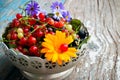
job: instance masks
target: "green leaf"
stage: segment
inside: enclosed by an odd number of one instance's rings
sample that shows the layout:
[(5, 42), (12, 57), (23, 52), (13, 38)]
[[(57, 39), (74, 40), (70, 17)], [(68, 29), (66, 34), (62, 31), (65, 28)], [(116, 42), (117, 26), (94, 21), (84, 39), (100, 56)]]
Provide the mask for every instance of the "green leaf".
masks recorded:
[(8, 44), (9, 48), (15, 48), (16, 46), (16, 44)]
[(79, 44), (78, 49), (80, 49), (83, 44), (86, 43), (87, 43), (90, 38), (90, 36), (89, 36), (86, 38)]
[(48, 15), (49, 17), (53, 17), (55, 15), (53, 13), (49, 13)]
[(76, 32), (79, 31), (80, 27), (81, 29), (81, 24), (82, 24), (80, 20), (76, 19), (72, 19), (70, 22), (70, 23), (73, 27), (73, 28)]

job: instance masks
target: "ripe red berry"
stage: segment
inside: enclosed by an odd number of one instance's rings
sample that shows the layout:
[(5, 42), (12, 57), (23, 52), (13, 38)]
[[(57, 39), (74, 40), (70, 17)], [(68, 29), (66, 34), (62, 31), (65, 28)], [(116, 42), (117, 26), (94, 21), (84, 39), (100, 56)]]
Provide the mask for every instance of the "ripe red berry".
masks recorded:
[(60, 48), (61, 52), (64, 52), (68, 50), (68, 44), (61, 44), (59, 50)]
[(29, 52), (33, 55), (35, 55), (38, 51), (38, 47), (36, 46), (32, 46), (29, 48)]
[(54, 24), (55, 27), (58, 28), (62, 28), (64, 26), (64, 22), (62, 21), (58, 21), (60, 22), (55, 21)]
[(48, 22), (49, 25), (54, 25), (54, 20), (52, 18), (48, 18), (47, 17), (46, 22)]
[(35, 14), (32, 16), (36, 19), (37, 19), (37, 15)]
[(29, 19), (28, 21), (30, 25), (34, 25), (36, 22), (36, 20), (34, 19)]
[(65, 18), (61, 18), (60, 21), (66, 22)]
[(18, 19), (22, 18), (22, 16), (19, 12), (18, 14), (17, 12), (16, 17)]
[(43, 13), (39, 13), (39, 15), (38, 15), (40, 20), (44, 20), (45, 18), (45, 14)]
[(39, 28), (39, 25), (35, 25), (34, 28), (35, 29)]
[(62, 21), (57, 22), (59, 23), (59, 28), (62, 28), (64, 26), (64, 22)]
[(22, 52), (23, 50), (22, 46), (18, 46), (17, 49)]
[(40, 57), (40, 53), (38, 52), (34, 54), (35, 56)]
[(24, 47), (22, 51), (21, 51), (24, 55), (28, 55), (28, 50), (25, 48)]
[(39, 31), (36, 32), (36, 36), (38, 37), (42, 37), (43, 36), (43, 32), (39, 30)]
[(28, 46), (32, 46), (33, 45), (37, 43), (35, 42), (37, 42), (35, 37), (31, 36), (28, 38)]
[(27, 39), (24, 37), (22, 37), (19, 42), (19, 43), (21, 46), (25, 46), (27, 43)]
[(17, 37), (17, 33), (12, 33), (11, 36), (10, 40), (11, 38), (11, 40), (15, 40), (19, 37)]
[(28, 27), (24, 27), (23, 30), (24, 34), (25, 33), (29, 32), (29, 28)]
[(19, 20), (15, 19), (13, 21), (14, 27), (16, 27), (20, 25), (20, 24)]
[(57, 28), (59, 28), (59, 24), (56, 20), (54, 23), (54, 26)]

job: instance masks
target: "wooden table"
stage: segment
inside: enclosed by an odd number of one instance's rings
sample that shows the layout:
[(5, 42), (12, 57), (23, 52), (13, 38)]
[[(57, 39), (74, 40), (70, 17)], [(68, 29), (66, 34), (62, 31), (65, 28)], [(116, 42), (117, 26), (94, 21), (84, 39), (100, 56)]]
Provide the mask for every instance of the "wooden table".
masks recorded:
[[(120, 80), (120, 23), (119, 25), (120, 19), (120, 0), (61, 0), (64, 4), (67, 10), (69, 10), (74, 18), (77, 18), (81, 20), (85, 25), (88, 29), (91, 35), (91, 38), (87, 45), (86, 54), (81, 57), (81, 59), (74, 70), (70, 76), (65, 79), (66, 80)], [(25, 3), (24, 0), (4, 0), (7, 1), (5, 4), (3, 0), (0, 3), (0, 22), (1, 32), (3, 32), (4, 28), (6, 25), (14, 16), (19, 10), (17, 8), (23, 3)], [(20, 73), (18, 69), (14, 68), (4, 55), (4, 51), (3, 53), (1, 48), (0, 55), (0, 80), (22, 80), (26, 80)], [(51, 2), (55, 0), (49, 0), (49, 3), (47, 2), (48, 0), (44, 0), (44, 4), (40, 4), (45, 8), (48, 7)], [(43, 0), (37, 0), (41, 3), (42, 3)], [(27, 1), (29, 0), (25, 0)]]

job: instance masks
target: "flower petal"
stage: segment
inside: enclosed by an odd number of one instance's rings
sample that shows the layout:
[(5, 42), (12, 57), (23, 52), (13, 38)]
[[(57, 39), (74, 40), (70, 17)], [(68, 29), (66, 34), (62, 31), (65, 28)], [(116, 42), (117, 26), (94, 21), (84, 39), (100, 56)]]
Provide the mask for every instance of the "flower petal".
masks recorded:
[(52, 45), (53, 45), (52, 41), (46, 38), (43, 40)]
[(68, 52), (65, 53), (71, 57), (77, 57), (76, 53), (73, 53), (68, 51)]
[(69, 44), (73, 42), (73, 40), (72, 36), (68, 36), (64, 42), (67, 44)]
[(54, 49), (53, 46), (48, 43), (44, 42), (43, 41), (42, 46), (47, 48), (50, 49), (54, 50), (52, 49)]
[(44, 49), (40, 50), (40, 53), (44, 53), (48, 52), (49, 49), (47, 48), (42, 48)]
[(70, 47), (72, 48), (68, 48), (68, 52), (69, 51), (73, 53), (76, 53), (77, 52), (76, 48)]
[(56, 62), (58, 58), (58, 55), (55, 51), (52, 58), (52, 62)]
[(46, 53), (45, 56), (48, 61), (52, 61), (51, 60), (53, 56), (53, 53)]
[(62, 61), (63, 60), (59, 59), (57, 61), (59, 65), (62, 65)]

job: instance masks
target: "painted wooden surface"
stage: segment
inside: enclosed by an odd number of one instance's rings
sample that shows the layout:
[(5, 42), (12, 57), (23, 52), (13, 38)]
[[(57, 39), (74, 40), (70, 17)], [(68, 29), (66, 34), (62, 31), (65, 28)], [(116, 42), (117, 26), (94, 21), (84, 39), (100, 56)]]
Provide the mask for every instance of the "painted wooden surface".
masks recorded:
[[(80, 61), (70, 76), (65, 79), (66, 80), (120, 80), (120, 23), (119, 25), (120, 19), (120, 0), (66, 0), (64, 6), (65, 4), (66, 9), (70, 11), (73, 17), (76, 18), (80, 19), (85, 25), (88, 29), (91, 35), (91, 38), (89, 42), (86, 50), (86, 54), (82, 56)], [(16, 14), (18, 10), (18, 6), (22, 5), (22, 3), (25, 3), (25, 0), (2, 0), (3, 3), (0, 2), (0, 25), (1, 33), (4, 29), (4, 28), (7, 24), (14, 16), (14, 14)], [(0, 54), (0, 80), (13, 80), (14, 77), (14, 80), (26, 80), (20, 73), (18, 69), (14, 68), (6, 58), (1, 49)], [(48, 7), (52, 0), (44, 0), (44, 3), (46, 3), (41, 5), (45, 7), (44, 8)], [(41, 4), (43, 0), (36, 0), (39, 1)], [(9, 72), (7, 76), (7, 71)], [(47, 5), (45, 4), (50, 3)], [(62, 0), (63, 2), (65, 1), (63, 0)], [(6, 3), (3, 2), (6, 1)], [(7, 18), (8, 20), (5, 19)], [(18, 74), (20, 75), (15, 75)]]

